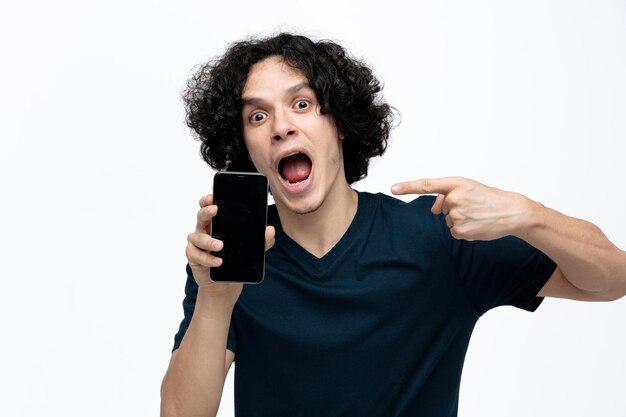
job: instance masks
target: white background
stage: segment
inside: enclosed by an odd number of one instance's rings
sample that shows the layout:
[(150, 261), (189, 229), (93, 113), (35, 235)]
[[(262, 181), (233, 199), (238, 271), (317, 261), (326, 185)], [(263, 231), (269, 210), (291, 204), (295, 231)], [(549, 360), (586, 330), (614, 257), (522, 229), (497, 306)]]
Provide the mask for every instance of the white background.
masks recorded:
[[(402, 113), (402, 124), (395, 130), (387, 155), (373, 160), (368, 178), (354, 186), (359, 190), (387, 192), (394, 182), (418, 178), (460, 175), (524, 194), (566, 214), (594, 222), (619, 248), (626, 249), (626, 169), (624, 165), (626, 130), (626, 5), (623, 1), (362, 2), (218, 2), (40, 1), (5, 4), (0, 8), (0, 199), (0, 324), (0, 414), (8, 416), (123, 416), (158, 415), (160, 385), (182, 314), (186, 236), (194, 227), (199, 198), (210, 191), (213, 173), (199, 157), (199, 146), (186, 127), (180, 94), (194, 66), (222, 53), (228, 43), (251, 34), (271, 34), (283, 28), (341, 42), (356, 56), (366, 60), (385, 84), (384, 97)], [(479, 321), (469, 348), (461, 388), (459, 416), (626, 416), (626, 299), (611, 303), (587, 303), (547, 298), (533, 315), (507, 306), (491, 311)], [(233, 416), (233, 367), (227, 381), (219, 416)]]

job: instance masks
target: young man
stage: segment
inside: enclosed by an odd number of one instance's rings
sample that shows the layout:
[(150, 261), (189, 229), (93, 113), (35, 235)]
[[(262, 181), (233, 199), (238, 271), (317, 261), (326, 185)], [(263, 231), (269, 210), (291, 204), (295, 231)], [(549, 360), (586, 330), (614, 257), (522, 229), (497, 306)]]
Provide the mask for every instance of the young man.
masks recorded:
[(268, 214), (266, 276), (260, 285), (214, 283), (209, 276), (210, 268), (218, 268), (222, 261), (208, 252), (222, 248), (222, 243), (207, 233), (212, 218), (220, 213), (209, 194), (201, 199), (195, 232), (188, 235), (185, 316), (175, 340), (171, 361), (162, 386), (162, 415), (216, 415), (229, 366), (235, 361), (235, 411), (237, 416), (456, 416), (462, 365), (475, 322), (488, 310), (506, 304), (534, 312), (545, 296), (590, 301), (616, 300), (626, 293), (626, 255), (590, 223), (560, 214), (518, 193), (503, 191), (463, 177), (418, 180), (393, 186), (393, 194), (430, 193), (406, 203), (388, 195), (357, 192), (349, 185), (366, 176), (369, 157), (384, 153), (392, 121), (391, 108), (378, 99), (379, 83), (365, 65), (347, 56), (343, 48), (331, 42), (314, 42), (305, 37), (282, 34), (275, 37), (234, 43), (222, 58), (203, 66), (190, 81), (185, 96), (189, 124), (202, 141), (202, 157), (215, 169), (256, 170), (267, 176), (275, 202)]

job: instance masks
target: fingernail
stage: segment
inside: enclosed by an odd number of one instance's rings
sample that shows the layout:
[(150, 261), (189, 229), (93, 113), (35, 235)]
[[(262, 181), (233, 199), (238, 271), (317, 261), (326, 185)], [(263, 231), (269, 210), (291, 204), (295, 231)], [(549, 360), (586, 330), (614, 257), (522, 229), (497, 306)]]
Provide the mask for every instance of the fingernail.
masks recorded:
[(222, 244), (222, 242), (218, 241), (214, 241), (212, 244), (212, 248), (215, 250), (220, 249), (220, 248)]
[(391, 188), (392, 193), (396, 193), (399, 192), (400, 188), (400, 186), (396, 184), (397, 185), (393, 185)]

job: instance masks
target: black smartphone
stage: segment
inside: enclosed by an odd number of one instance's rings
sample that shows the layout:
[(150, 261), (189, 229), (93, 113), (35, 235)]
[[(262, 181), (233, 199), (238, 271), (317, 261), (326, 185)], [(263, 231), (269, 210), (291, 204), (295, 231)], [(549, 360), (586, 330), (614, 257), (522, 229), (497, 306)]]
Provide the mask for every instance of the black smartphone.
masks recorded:
[(239, 172), (219, 172), (214, 175), (213, 186), (213, 203), (218, 206), (217, 214), (211, 221), (211, 235), (215, 238), (222, 240), (224, 244), (222, 250), (210, 252), (224, 261), (220, 266), (210, 269), (210, 276), (212, 280), (218, 282), (261, 283), (264, 277), (265, 251), (265, 232), (267, 221), (268, 189), (268, 182), (267, 177), (259, 173)]

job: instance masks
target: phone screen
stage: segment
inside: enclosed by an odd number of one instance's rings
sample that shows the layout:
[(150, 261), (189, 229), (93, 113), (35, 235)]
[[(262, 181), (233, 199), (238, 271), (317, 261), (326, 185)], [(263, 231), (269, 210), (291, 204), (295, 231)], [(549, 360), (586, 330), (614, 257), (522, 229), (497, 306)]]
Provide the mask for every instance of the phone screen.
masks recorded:
[(267, 217), (268, 180), (264, 175), (257, 173), (229, 172), (219, 172), (214, 175), (213, 194), (213, 201), (218, 207), (218, 211), (211, 224), (211, 235), (223, 241), (224, 245), (222, 251), (210, 252), (223, 259), (223, 263), (219, 267), (211, 268), (210, 275), (213, 281), (229, 282), (260, 283), (264, 278), (265, 240), (265, 232)]

